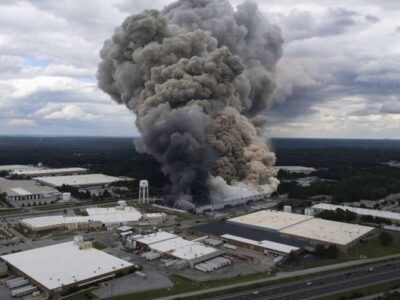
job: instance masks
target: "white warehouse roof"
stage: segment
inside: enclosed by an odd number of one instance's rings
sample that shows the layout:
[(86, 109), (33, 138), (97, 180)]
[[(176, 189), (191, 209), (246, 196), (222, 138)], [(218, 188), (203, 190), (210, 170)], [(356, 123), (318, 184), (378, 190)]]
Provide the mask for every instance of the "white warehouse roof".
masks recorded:
[(333, 211), (337, 209), (348, 210), (355, 213), (359, 215), (367, 215), (371, 216), (376, 217), (393, 220), (400, 221), (400, 213), (370, 209), (362, 208), (358, 208), (347, 206), (339, 205), (335, 205), (329, 204), (321, 203), (313, 206), (314, 209), (325, 210), (333, 210)]
[(271, 230), (280, 230), (287, 227), (298, 223), (303, 222), (313, 217), (299, 214), (290, 213), (278, 211), (268, 210), (262, 210), (256, 212), (241, 216), (229, 219), (229, 222), (237, 223)]
[(126, 180), (120, 178), (106, 175), (102, 174), (86, 174), (84, 175), (79, 175), (59, 176), (37, 177), (33, 179), (44, 184), (56, 187), (59, 187), (63, 185), (76, 186), (89, 186), (109, 184), (114, 182)]
[(218, 250), (212, 247), (207, 246), (197, 242), (186, 240), (178, 236), (174, 237), (176, 238), (166, 240), (156, 243), (149, 245), (152, 250), (164, 253), (167, 253), (177, 258), (181, 259), (190, 260), (202, 257), (209, 254), (218, 252)]
[(280, 231), (283, 233), (291, 235), (312, 240), (335, 244), (342, 245), (344, 246), (361, 237), (375, 229), (372, 227), (333, 221), (321, 219), (313, 218), (309, 220), (286, 228)]
[(198, 242), (186, 240), (174, 234), (163, 231), (158, 232), (146, 235), (134, 237), (136, 241), (148, 245), (150, 249), (161, 253), (165, 253), (180, 259), (189, 260), (200, 258), (208, 255), (214, 253), (216, 254), (220, 252), (218, 249), (211, 247), (205, 245)]
[(111, 208), (87, 209), (89, 216), (64, 216), (60, 215), (36, 217), (23, 219), (19, 222), (32, 230), (43, 230), (49, 228), (53, 228), (62, 226), (68, 224), (83, 223), (87, 223), (91, 221), (96, 221), (100, 222), (104, 224), (118, 224), (123, 223), (134, 222), (138, 221), (142, 218), (142, 214), (134, 207), (124, 207), (123, 209)]
[(75, 168), (57, 168), (37, 169), (17, 170), (13, 171), (12, 174), (26, 176), (39, 176), (55, 174), (79, 173), (86, 172), (89, 170), (85, 168), (73, 167)]
[(164, 231), (159, 231), (157, 232), (141, 236), (135, 239), (139, 242), (146, 245), (151, 245), (151, 244), (167, 240), (176, 238), (177, 236), (174, 234), (169, 233)]
[(31, 170), (37, 170), (38, 168), (34, 166), (26, 165), (0, 165), (0, 171), (14, 171)]
[(278, 211), (264, 210), (233, 218), (226, 221), (252, 227), (280, 232), (283, 234), (290, 235), (311, 240), (342, 245), (346, 245), (355, 240), (358, 239), (374, 229), (373, 227), (337, 222), (314, 218), (313, 216), (309, 216), (297, 214)]
[(60, 193), (55, 189), (51, 187), (41, 185), (35, 181), (27, 180), (9, 180), (4, 178), (0, 178), (0, 189), (2, 192), (6, 192), (8, 196), (21, 196), (38, 194), (49, 195), (49, 194), (54, 195), (59, 195)]
[(0, 257), (5, 261), (50, 290), (54, 290), (63, 286), (90, 279), (104, 274), (114, 273), (119, 270), (134, 266), (130, 263), (93, 248), (81, 250), (72, 242), (68, 242), (7, 255)]
[(285, 254), (289, 254), (292, 251), (296, 251), (300, 249), (297, 247), (265, 240), (261, 241), (257, 241), (229, 234), (220, 235), (222, 239), (223, 238), (247, 244), (253, 245), (264, 248), (266, 250), (270, 250), (280, 252)]

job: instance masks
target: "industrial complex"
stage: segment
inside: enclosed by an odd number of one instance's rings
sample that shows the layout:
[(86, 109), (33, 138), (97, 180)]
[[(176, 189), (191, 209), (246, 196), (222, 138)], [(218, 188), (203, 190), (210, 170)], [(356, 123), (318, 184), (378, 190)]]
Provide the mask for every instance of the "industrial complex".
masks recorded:
[(11, 171), (11, 175), (15, 175), (24, 177), (25, 178), (41, 177), (48, 176), (76, 175), (83, 174), (89, 171), (85, 168), (43, 168), (31, 169), (27, 168), (29, 169), (19, 169)]
[(59, 176), (39, 177), (35, 177), (34, 180), (43, 184), (54, 187), (60, 187), (64, 185), (72, 186), (77, 187), (99, 187), (111, 184), (112, 183), (127, 180), (125, 179), (106, 175), (102, 174), (87, 174), (85, 175), (79, 175)]
[[(87, 168), (64, 168), (54, 169), (37, 166), (9, 165), (0, 167), (6, 175), (0, 178), (0, 190), (5, 195), (3, 206), (16, 206), (23, 214), (8, 221), (3, 229), (5, 233), (14, 239), (5, 243), (10, 243), (13, 251), (1, 251), (0, 262), (6, 265), (4, 291), (13, 297), (28, 295), (43, 295), (44, 299), (60, 297), (90, 287), (99, 282), (128, 277), (138, 284), (130, 284), (128, 290), (134, 290), (141, 286), (139, 280), (153, 280), (147, 277), (155, 271), (165, 278), (170, 274), (177, 274), (195, 281), (200, 280), (218, 279), (260, 272), (267, 272), (291, 262), (291, 257), (305, 257), (316, 252), (317, 247), (321, 246), (325, 249), (333, 247), (347, 255), (355, 245), (376, 235), (377, 228), (363, 225), (326, 220), (317, 217), (321, 210), (349, 210), (361, 215), (368, 215), (389, 219), (393, 222), (400, 220), (398, 213), (318, 203), (304, 209), (299, 213), (293, 213), (291, 206), (285, 204), (282, 211), (276, 209), (278, 201), (269, 193), (257, 193), (243, 197), (232, 197), (224, 202), (201, 206), (186, 211), (161, 205), (149, 197), (149, 183), (146, 179), (137, 182), (137, 199), (131, 197), (123, 198), (115, 190), (130, 192), (127, 183), (135, 179), (90, 173)], [(292, 172), (313, 172), (299, 167), (292, 167)], [(38, 210), (40, 205), (54, 207), (54, 211)], [(83, 193), (86, 198), (88, 191), (90, 196), (87, 200), (78, 197)], [(107, 198), (102, 196), (104, 190), (109, 190)], [(167, 279), (164, 287), (170, 286)], [(152, 289), (151, 283), (146, 289)]]
[[(320, 219), (310, 216), (292, 213), (270, 210), (264, 210), (233, 218), (227, 220), (226, 223), (235, 225), (235, 231), (238, 232), (239, 238), (232, 238), (233, 235), (229, 229), (224, 232), (219, 232), (219, 236), (226, 239), (228, 236), (230, 240), (242, 243), (248, 243), (251, 248), (257, 246), (263, 250), (277, 251), (273, 248), (279, 244), (280, 249), (290, 249), (285, 246), (293, 247), (297, 244), (295, 242), (281, 240), (279, 243), (280, 238), (276, 239), (276, 237), (286, 237), (290, 239), (301, 240), (305, 241), (304, 249), (311, 250), (318, 244), (327, 245), (336, 245), (341, 251), (345, 252), (349, 249), (361, 239), (374, 231), (373, 227), (345, 223)], [(263, 234), (266, 240), (271, 239), (271, 236), (275, 236), (275, 240), (270, 240), (273, 244), (268, 243), (264, 240), (259, 240), (255, 241), (250, 237), (253, 233), (252, 228), (259, 231), (258, 236), (262, 238)], [(250, 229), (250, 234), (244, 230), (245, 234), (239, 235), (244, 231), (236, 227), (246, 227)], [(292, 250), (298, 251), (294, 247)], [(281, 251), (283, 255), (286, 251)], [(260, 232), (264, 230), (265, 234)]]

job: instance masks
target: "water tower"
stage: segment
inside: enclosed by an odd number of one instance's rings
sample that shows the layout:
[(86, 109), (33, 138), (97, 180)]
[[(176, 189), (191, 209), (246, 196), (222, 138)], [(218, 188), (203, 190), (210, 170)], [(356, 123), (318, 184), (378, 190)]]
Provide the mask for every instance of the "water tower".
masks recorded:
[(149, 194), (149, 184), (147, 180), (140, 180), (139, 185), (139, 204), (143, 204), (150, 203)]

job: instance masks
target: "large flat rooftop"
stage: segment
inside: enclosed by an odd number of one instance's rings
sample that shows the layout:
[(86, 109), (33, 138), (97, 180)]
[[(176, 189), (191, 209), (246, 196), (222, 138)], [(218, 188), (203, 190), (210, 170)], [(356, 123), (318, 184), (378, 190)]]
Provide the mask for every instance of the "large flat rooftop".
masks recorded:
[(75, 175), (61, 176), (37, 177), (33, 179), (44, 184), (56, 187), (59, 187), (63, 185), (76, 186), (87, 186), (102, 185), (109, 184), (115, 182), (121, 181), (125, 180), (117, 177), (100, 174), (86, 174), (84, 175)]
[(326, 220), (314, 218), (311, 219), (286, 228), (280, 231), (282, 233), (291, 235), (316, 241), (341, 245), (345, 246), (346, 245), (374, 230), (373, 227), (359, 225)]
[(174, 234), (163, 231), (158, 231), (160, 232), (150, 233), (152, 234), (147, 234), (137, 238), (136, 240), (141, 243), (147, 245), (149, 245), (163, 241), (176, 238), (177, 236)]
[(238, 242), (246, 244), (252, 245), (263, 248), (263, 249), (268, 250), (277, 251), (281, 253), (288, 254), (292, 251), (296, 251), (300, 249), (297, 247), (292, 246), (284, 244), (274, 242), (266, 240), (261, 241), (257, 241), (229, 234), (223, 234), (225, 235), (221, 235), (221, 238)]
[(66, 174), (83, 173), (88, 171), (88, 169), (84, 168), (75, 167), (71, 168), (56, 168), (38, 169), (14, 170), (12, 173), (16, 175), (27, 176), (41, 176), (59, 174)]
[(304, 247), (310, 244), (308, 241), (294, 237), (290, 236), (286, 236), (277, 231), (268, 231), (242, 225), (238, 223), (220, 222), (215, 222), (199, 225), (191, 228), (194, 230), (201, 232), (205, 234), (211, 234), (217, 236), (221, 236), (227, 234), (253, 240), (260, 242), (266, 240), (277, 243), (297, 247)]
[(46, 186), (44, 186), (34, 181), (28, 180), (8, 180), (4, 178), (0, 178), (0, 192), (6, 192), (8, 196), (22, 196), (38, 194), (58, 194), (58, 191), (53, 188)]
[(68, 242), (40, 248), (39, 248), (7, 255), (0, 257), (5, 261), (50, 290), (54, 290), (63, 286), (81, 282), (92, 278), (111, 273), (134, 266), (130, 263), (93, 248), (81, 250), (72, 242)]
[(236, 223), (260, 228), (260, 229), (275, 230), (281, 230), (287, 227), (295, 224), (300, 223), (312, 218), (312, 216), (307, 216), (299, 214), (288, 213), (279, 211), (267, 210), (262, 210), (256, 212), (241, 216), (229, 219), (228, 222)]
[(38, 170), (39, 168), (35, 166), (27, 165), (0, 165), (0, 171), (8, 171), (6, 172), (14, 171), (31, 170)]
[(152, 250), (164, 253), (167, 253), (177, 258), (181, 259), (190, 260), (202, 257), (208, 255), (212, 253), (217, 253), (218, 251), (217, 249), (202, 244), (198, 242), (189, 241), (177, 236), (175, 238), (169, 239), (149, 245)]
[(65, 226), (68, 224), (84, 223), (93, 222), (97, 221), (107, 225), (112, 224), (116, 224), (134, 222), (139, 221), (142, 217), (142, 215), (136, 208), (127, 206), (129, 207), (118, 208), (117, 207), (105, 208), (90, 208), (86, 209), (88, 216), (70, 216), (56, 215), (46, 216), (27, 218), (20, 221), (23, 225), (33, 230), (43, 230), (49, 228), (61, 226)]

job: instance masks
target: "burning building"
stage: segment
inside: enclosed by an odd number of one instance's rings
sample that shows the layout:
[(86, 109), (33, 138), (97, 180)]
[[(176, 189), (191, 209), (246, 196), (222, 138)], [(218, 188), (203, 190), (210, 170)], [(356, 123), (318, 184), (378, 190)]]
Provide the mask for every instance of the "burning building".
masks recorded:
[(137, 150), (151, 155), (162, 164), (162, 170), (170, 180), (166, 201), (177, 206), (204, 205), (237, 195), (241, 197), (274, 191), (279, 183), (274, 167), (275, 155), (266, 144), (262, 131), (265, 120), (262, 114), (270, 105), (276, 91), (275, 76), (275, 65), (281, 56), (283, 40), (279, 28), (268, 22), (253, 3), (245, 2), (234, 9), (227, 0), (181, 0), (171, 4), (162, 10), (147, 10), (137, 15), (129, 16), (115, 31), (112, 37), (106, 41), (100, 53), (101, 59), (97, 75), (99, 87), (117, 102), (125, 105), (135, 113), (137, 126), (142, 135), (136, 142)]

